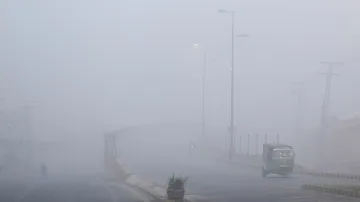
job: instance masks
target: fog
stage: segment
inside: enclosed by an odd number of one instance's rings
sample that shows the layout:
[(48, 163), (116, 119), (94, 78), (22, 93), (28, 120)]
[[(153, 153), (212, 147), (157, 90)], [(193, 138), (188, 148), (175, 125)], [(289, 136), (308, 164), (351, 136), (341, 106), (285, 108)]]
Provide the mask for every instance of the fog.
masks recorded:
[[(360, 110), (359, 75), (360, 31), (358, 23), (360, 2), (356, 0), (339, 1), (335, 0), (275, 1), (255, 0), (251, 1), (221, 0), (178, 1), (172, 0), (95, 1), (83, 0), (72, 1), (68, 0), (56, 1), (33, 0), (25, 1), (3, 0), (1, 4), (0, 53), (0, 109), (7, 113), (25, 105), (31, 106), (29, 132), (4, 132), (4, 137), (29, 137), (43, 141), (77, 142), (79, 148), (92, 148), (88, 144), (97, 146), (96, 155), (101, 151), (103, 133), (129, 126), (159, 124), (191, 124), (200, 127), (201, 115), (203, 51), (207, 56), (207, 66), (205, 88), (205, 115), (207, 131), (225, 142), (225, 136), (229, 124), (230, 110), (231, 15), (217, 13), (218, 8), (235, 10), (235, 34), (248, 34), (249, 38), (235, 38), (235, 122), (237, 134), (258, 133), (280, 134), (287, 142), (296, 142), (299, 138), (296, 130), (297, 100), (293, 93), (295, 80), (303, 82), (303, 104), (302, 109), (303, 131), (313, 131), (320, 125), (322, 101), (325, 89), (325, 76), (317, 74), (326, 71), (327, 66), (319, 62), (343, 62), (333, 70), (341, 76), (333, 77), (329, 116), (341, 118), (354, 117)], [(156, 142), (166, 141), (154, 135)], [(191, 47), (195, 43), (200, 45), (196, 50)], [(12, 131), (21, 126), (14, 125)]]

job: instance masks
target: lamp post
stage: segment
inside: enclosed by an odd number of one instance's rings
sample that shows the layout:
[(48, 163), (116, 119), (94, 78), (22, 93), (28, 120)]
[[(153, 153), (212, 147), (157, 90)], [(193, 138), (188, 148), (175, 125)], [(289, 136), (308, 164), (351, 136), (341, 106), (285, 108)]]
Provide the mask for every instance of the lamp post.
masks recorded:
[[(218, 12), (221, 13), (227, 14), (231, 14), (231, 67), (230, 71), (231, 71), (230, 94), (230, 124), (229, 128), (230, 138), (229, 157), (230, 161), (231, 160), (235, 149), (234, 138), (234, 89), (234, 42), (235, 36), (234, 31), (235, 23), (235, 11), (231, 11), (222, 9), (219, 9)], [(248, 37), (248, 35), (246, 34), (240, 34), (242, 35), (238, 35), (235, 37)]]
[[(201, 136), (202, 140), (205, 140), (206, 134), (205, 109), (205, 91), (206, 73), (206, 64), (207, 66), (206, 52), (207, 51), (203, 50), (203, 62), (202, 79), (202, 101), (201, 105), (202, 109), (202, 118), (201, 122), (202, 126), (201, 131)], [(199, 49), (199, 44), (194, 44), (191, 46), (195, 49)]]
[(234, 25), (235, 17), (234, 19), (235, 13), (234, 11), (230, 11), (221, 9), (217, 11), (220, 13), (231, 14), (231, 70), (231, 81), (230, 86), (231, 90), (230, 101), (230, 124), (229, 128), (230, 138), (229, 157), (229, 159), (232, 159), (233, 154), (234, 150)]

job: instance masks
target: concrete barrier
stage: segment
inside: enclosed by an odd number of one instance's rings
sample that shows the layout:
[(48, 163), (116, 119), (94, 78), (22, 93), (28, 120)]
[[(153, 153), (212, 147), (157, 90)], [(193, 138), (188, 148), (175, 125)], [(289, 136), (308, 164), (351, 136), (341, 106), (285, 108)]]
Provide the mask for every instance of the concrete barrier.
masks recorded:
[(105, 163), (105, 170), (107, 174), (110, 178), (114, 178), (117, 180), (123, 180), (127, 178), (129, 174), (124, 168), (121, 164), (120, 165), (116, 159), (116, 158), (109, 156), (110, 157), (106, 157), (105, 160), (104, 165)]
[[(121, 160), (122, 159), (109, 159), (105, 161), (105, 165), (107, 172), (110, 172), (111, 176), (115, 177), (115, 180), (119, 180), (124, 181), (128, 184), (136, 187), (144, 191), (155, 198), (159, 199), (161, 201), (168, 201), (167, 196), (166, 187), (164, 186), (159, 185), (155, 183), (151, 180), (143, 177), (131, 172), (131, 169), (124, 164)], [(185, 195), (185, 201), (183, 202), (190, 202), (194, 200), (193, 198), (196, 198), (200, 196), (189, 195)]]
[(302, 186), (303, 189), (316, 191), (319, 192), (323, 192), (333, 194), (342, 195), (352, 197), (360, 198), (360, 186), (341, 186), (325, 185), (307, 184), (306, 184)]
[[(228, 153), (218, 148), (208, 147), (203, 151), (214, 158), (219, 161), (224, 161), (228, 162), (233, 165), (244, 166), (260, 169), (262, 168), (262, 157), (260, 156), (256, 156), (254, 155), (250, 156), (242, 154), (234, 154), (232, 161), (228, 161)], [(294, 173), (306, 175), (310, 175), (318, 177), (331, 178), (337, 178), (353, 180), (360, 180), (360, 175), (342, 173), (332, 172), (313, 171), (305, 168), (300, 165), (296, 164), (294, 168)]]
[(339, 178), (353, 180), (360, 180), (360, 175), (356, 175), (341, 173), (336, 173), (324, 172), (318, 171), (302, 170), (303, 171), (298, 171), (299, 174), (303, 174), (310, 175), (318, 177), (333, 178)]
[(166, 199), (166, 189), (163, 187), (159, 186), (155, 184), (151, 181), (144, 178), (135, 174), (131, 174), (126, 180), (126, 183), (137, 187), (149, 193), (157, 198), (164, 199)]

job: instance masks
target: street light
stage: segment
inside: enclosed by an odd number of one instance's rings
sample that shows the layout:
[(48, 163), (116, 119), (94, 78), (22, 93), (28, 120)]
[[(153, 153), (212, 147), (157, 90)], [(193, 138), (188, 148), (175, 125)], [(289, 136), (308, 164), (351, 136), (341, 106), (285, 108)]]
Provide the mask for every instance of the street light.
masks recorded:
[[(205, 140), (206, 133), (205, 128), (206, 127), (205, 122), (205, 91), (206, 73), (206, 52), (207, 51), (203, 50), (203, 66), (202, 83), (202, 139)], [(198, 44), (194, 44), (191, 46), (195, 49), (199, 49), (200, 47), (200, 45)]]
[[(230, 125), (229, 127), (230, 139), (229, 158), (231, 159), (234, 152), (234, 104), (234, 33), (235, 15), (235, 11), (231, 11), (222, 9), (219, 9), (218, 12), (220, 13), (231, 14), (231, 70), (231, 95), (230, 100), (231, 98), (230, 115)], [(239, 34), (241, 35), (237, 35), (236, 38), (240, 38), (249, 37), (249, 35), (247, 34)]]
[(230, 100), (231, 98), (230, 115), (230, 125), (229, 127), (230, 139), (229, 158), (232, 159), (232, 157), (234, 150), (234, 21), (235, 19), (234, 18), (235, 12), (222, 9), (219, 9), (218, 12), (220, 13), (231, 14), (231, 82), (230, 86), (231, 90), (231, 95)]

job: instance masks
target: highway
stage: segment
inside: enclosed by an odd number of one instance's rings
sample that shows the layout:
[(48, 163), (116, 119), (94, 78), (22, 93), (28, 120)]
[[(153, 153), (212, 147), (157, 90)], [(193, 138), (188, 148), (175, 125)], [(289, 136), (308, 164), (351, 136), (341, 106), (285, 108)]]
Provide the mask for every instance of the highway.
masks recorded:
[[(141, 144), (143, 149), (138, 152), (134, 152), (134, 146), (127, 148), (123, 145), (121, 159), (128, 167), (132, 172), (151, 180), (155, 183), (161, 186), (166, 186), (167, 178), (173, 174), (173, 173), (189, 177), (186, 187), (186, 193), (187, 197), (190, 201), (199, 202), (232, 202), (236, 201), (267, 202), (304, 202), (327, 201), (360, 201), (358, 199), (313, 192), (301, 189), (302, 185), (307, 183), (318, 184), (352, 184), (360, 185), (359, 181), (333, 179), (294, 174), (289, 177), (270, 176), (265, 179), (261, 177), (261, 170), (245, 166), (230, 164), (227, 160), (221, 161), (216, 160), (195, 149), (191, 151), (183, 145), (178, 145), (174, 144), (170, 146), (168, 144), (152, 145), (152, 149), (145, 149), (146, 146)], [(128, 148), (132, 152), (125, 152)], [(164, 150), (159, 149), (163, 146)]]
[(33, 175), (18, 177), (1, 176), (0, 183), (0, 201), (3, 202), (121, 202), (132, 202), (155, 201), (155, 199), (135, 188), (122, 183), (117, 183), (107, 179), (103, 176), (99, 175), (78, 175), (80, 174), (72, 175), (50, 175), (45, 177)]

